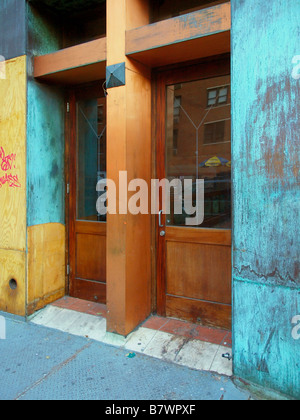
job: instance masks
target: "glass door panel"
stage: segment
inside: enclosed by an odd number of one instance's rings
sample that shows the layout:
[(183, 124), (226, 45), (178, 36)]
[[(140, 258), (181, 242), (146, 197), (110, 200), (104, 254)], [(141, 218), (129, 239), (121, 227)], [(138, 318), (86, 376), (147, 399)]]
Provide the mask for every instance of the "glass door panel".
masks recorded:
[(106, 98), (102, 97), (101, 81), (93, 84), (80, 87), (70, 91), (70, 123), (69, 166), (69, 178), (70, 182), (69, 195), (69, 291), (71, 297), (106, 304), (106, 218), (97, 213), (97, 203), (99, 196), (96, 187), (100, 179), (106, 179)]
[(97, 183), (102, 179), (106, 179), (106, 102), (105, 98), (83, 100), (77, 101), (77, 180), (76, 185), (77, 189), (76, 200), (76, 214), (77, 220), (85, 221), (106, 222), (106, 216), (101, 216), (97, 213), (96, 204), (99, 194), (96, 190)]
[[(166, 97), (167, 104), (166, 109), (166, 176), (169, 181), (176, 179), (187, 179), (192, 180), (193, 190), (193, 204), (195, 207), (196, 195), (196, 180), (203, 178), (205, 186), (205, 215), (204, 222), (199, 227), (203, 228), (226, 229), (231, 229), (231, 110), (230, 75), (217, 77), (167, 86)], [(171, 214), (167, 215), (166, 222), (168, 226), (185, 226), (186, 218), (191, 216), (186, 213), (182, 204), (182, 214), (174, 214), (174, 206), (171, 205)]]

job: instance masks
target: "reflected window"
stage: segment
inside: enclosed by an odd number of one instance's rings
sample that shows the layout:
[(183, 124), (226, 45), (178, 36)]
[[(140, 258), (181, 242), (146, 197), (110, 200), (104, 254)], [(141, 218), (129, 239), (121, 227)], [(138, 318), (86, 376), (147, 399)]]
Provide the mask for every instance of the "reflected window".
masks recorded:
[[(231, 229), (231, 118), (230, 75), (175, 85), (167, 86), (166, 135), (166, 175), (169, 181), (176, 179), (183, 181), (187, 179), (192, 180), (193, 190), (193, 205), (196, 206), (196, 180), (203, 179), (205, 184), (205, 218), (201, 228)], [(167, 217), (167, 224), (175, 226), (185, 226), (186, 218), (192, 216), (185, 213), (183, 199), (182, 208), (182, 214), (175, 214), (174, 203), (171, 203), (171, 212)]]
[(181, 97), (179, 96), (175, 96), (174, 105), (174, 120), (175, 118), (176, 122), (179, 122), (180, 111), (181, 105)]
[(106, 216), (101, 216), (97, 213), (96, 204), (100, 193), (96, 191), (97, 183), (102, 179), (106, 179), (106, 98), (98, 98), (100, 99), (82, 100), (77, 103), (77, 201), (77, 220), (106, 222)]
[(224, 86), (226, 87), (221, 87), (208, 90), (208, 107), (213, 106), (226, 105), (228, 102), (228, 93), (229, 89), (228, 86)]
[(223, 121), (208, 123), (205, 124), (204, 139), (204, 144), (211, 144), (223, 142), (225, 141), (225, 127), (226, 121), (223, 120)]

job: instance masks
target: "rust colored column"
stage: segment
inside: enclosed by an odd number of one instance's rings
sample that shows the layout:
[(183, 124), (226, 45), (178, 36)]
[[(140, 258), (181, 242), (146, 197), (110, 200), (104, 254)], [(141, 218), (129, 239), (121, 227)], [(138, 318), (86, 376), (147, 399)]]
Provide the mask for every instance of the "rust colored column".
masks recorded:
[[(108, 127), (107, 131), (108, 137), (107, 159), (108, 163), (108, 179), (114, 180), (119, 191), (119, 171), (127, 171), (128, 182), (136, 178), (144, 179), (150, 186), (151, 172), (151, 73), (149, 69), (128, 59), (125, 54), (126, 30), (149, 23), (148, 1), (142, 0), (107, 0), (107, 67), (114, 66), (125, 62), (125, 83), (118, 87), (108, 88)], [(121, 196), (117, 202), (117, 215), (108, 215), (107, 230), (107, 331), (126, 336), (150, 315), (151, 306), (151, 215), (142, 215), (120, 214), (118, 210)], [(126, 202), (122, 201), (122, 207), (127, 207), (127, 203), (133, 193), (128, 193)], [(121, 192), (125, 193), (127, 186), (121, 186)]]

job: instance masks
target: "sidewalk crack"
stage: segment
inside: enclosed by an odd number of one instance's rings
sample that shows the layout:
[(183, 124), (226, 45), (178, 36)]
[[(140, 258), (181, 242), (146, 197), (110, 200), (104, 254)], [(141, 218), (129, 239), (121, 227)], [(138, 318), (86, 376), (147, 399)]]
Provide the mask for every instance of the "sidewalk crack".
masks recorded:
[(38, 386), (44, 381), (61, 370), (63, 368), (69, 364), (71, 362), (76, 359), (78, 355), (91, 346), (92, 342), (91, 342), (86, 345), (80, 349), (74, 354), (70, 357), (62, 362), (58, 365), (53, 367), (47, 374), (28, 387), (15, 398), (14, 399), (15, 401), (19, 400), (30, 391), (37, 387)]

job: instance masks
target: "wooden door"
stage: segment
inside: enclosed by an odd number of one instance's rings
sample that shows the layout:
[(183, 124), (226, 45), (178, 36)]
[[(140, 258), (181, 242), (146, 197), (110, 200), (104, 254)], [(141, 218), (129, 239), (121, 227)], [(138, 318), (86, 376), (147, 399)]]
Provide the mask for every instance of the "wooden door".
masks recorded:
[(182, 69), (163, 72), (158, 75), (157, 83), (157, 174), (159, 179), (173, 180), (178, 178), (182, 182), (187, 179), (191, 180), (193, 189), (197, 179), (204, 179), (204, 222), (199, 226), (188, 227), (185, 222), (187, 215), (183, 207), (182, 214), (175, 214), (174, 200), (171, 193), (171, 206), (168, 214), (162, 213), (157, 224), (158, 239), (157, 260), (157, 310), (160, 315), (188, 320), (199, 324), (227, 329), (231, 329), (231, 108), (230, 85), (230, 62), (229, 57), (217, 60), (209, 61)]
[(106, 179), (106, 101), (100, 82), (91, 86), (74, 90), (70, 95), (69, 111), (70, 125), (69, 166), (69, 263), (70, 267), (69, 282), (69, 292), (70, 296), (100, 303), (106, 303), (106, 216), (101, 216), (97, 213), (96, 204), (99, 197), (96, 187), (99, 180)]

